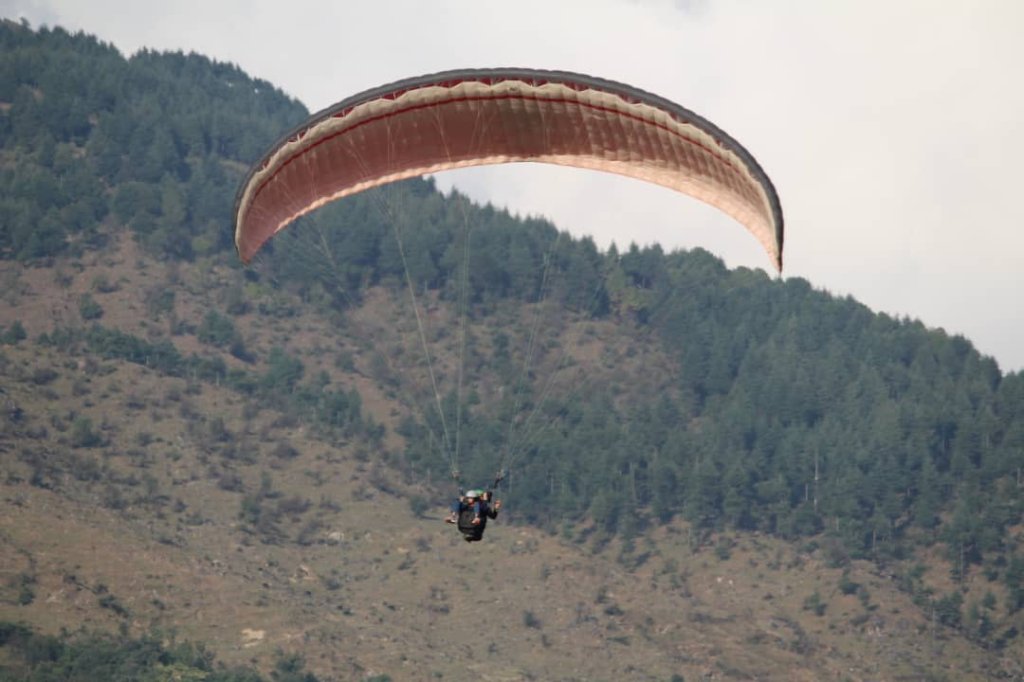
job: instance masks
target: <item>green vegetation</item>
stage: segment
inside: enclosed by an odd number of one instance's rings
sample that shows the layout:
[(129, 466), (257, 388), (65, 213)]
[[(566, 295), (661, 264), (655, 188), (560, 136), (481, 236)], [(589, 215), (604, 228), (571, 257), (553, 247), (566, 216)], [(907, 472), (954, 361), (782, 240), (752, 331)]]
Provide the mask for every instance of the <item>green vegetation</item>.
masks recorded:
[[(277, 347), (271, 352), (266, 372), (259, 374), (238, 369), (229, 369), (221, 357), (205, 357), (194, 354), (187, 357), (180, 354), (169, 338), (153, 343), (115, 329), (94, 325), (88, 329), (60, 328), (39, 338), (38, 343), (70, 353), (77, 353), (86, 350), (106, 359), (117, 359), (145, 366), (168, 376), (189, 378), (225, 385), (264, 404), (289, 412), (328, 432), (344, 435), (361, 434), (376, 442), (383, 434), (379, 426), (363, 416), (361, 398), (356, 390), (330, 389), (320, 376), (308, 384), (299, 384), (305, 370), (302, 361)], [(47, 376), (44, 381), (50, 381), (57, 375)]]
[(27, 334), (21, 322), (16, 320), (9, 325), (6, 329), (0, 328), (0, 344), (7, 345), (14, 345), (27, 338)]
[(240, 175), (238, 162), (249, 163), (283, 130), (307, 115), (303, 107), (264, 81), (251, 79), (236, 68), (193, 54), (161, 54), (144, 50), (126, 59), (115, 48), (83, 34), (71, 34), (59, 28), (32, 30), (5, 20), (0, 26), (0, 101), (6, 104), (0, 119), (0, 216), (0, 257), (30, 261), (83, 250), (102, 241), (101, 223), (111, 215), (134, 230), (140, 240), (156, 253), (183, 259), (230, 247), (230, 200)]
[(211, 310), (204, 317), (196, 333), (197, 338), (202, 342), (220, 348), (229, 350), (231, 355), (242, 360), (249, 361), (253, 359), (246, 349), (243, 339), (230, 318)]
[(86, 417), (77, 417), (72, 424), (70, 440), (72, 446), (76, 448), (81, 448), (94, 447), (98, 445), (102, 442), (101, 438), (95, 431), (91, 420)]
[(93, 298), (90, 294), (85, 294), (80, 297), (78, 305), (79, 312), (83, 320), (96, 320), (103, 316), (103, 309)]
[[(159, 633), (136, 638), (91, 632), (85, 632), (57, 637), (41, 635), (22, 625), (0, 621), (0, 678), (25, 682), (48, 682), (52, 680), (103, 680), (111, 682), (156, 682), (164, 680), (202, 680), (206, 682), (261, 682), (267, 679), (251, 667), (228, 669), (216, 663), (215, 656), (201, 645), (185, 642), (168, 641)], [(317, 682), (317, 678), (307, 671), (301, 657), (281, 654), (270, 679), (279, 682)]]
[(540, 620), (532, 611), (527, 610), (523, 612), (523, 623), (525, 627), (535, 629), (542, 629), (542, 623)]

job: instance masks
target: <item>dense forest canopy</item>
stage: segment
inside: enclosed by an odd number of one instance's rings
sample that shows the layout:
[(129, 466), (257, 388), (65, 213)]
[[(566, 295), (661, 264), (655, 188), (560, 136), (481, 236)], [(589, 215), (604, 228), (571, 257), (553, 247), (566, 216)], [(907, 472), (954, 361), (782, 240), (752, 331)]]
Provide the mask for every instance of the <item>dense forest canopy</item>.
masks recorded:
[(227, 247), (232, 237), (220, 228), (230, 220), (230, 198), (240, 174), (239, 165), (253, 159), (278, 133), (306, 115), (305, 109), (268, 83), (249, 78), (236, 67), (193, 54), (140, 52), (126, 59), (115, 48), (83, 34), (72, 35), (59, 28), (34, 31), (5, 21), (0, 32), (0, 98), (4, 111), (0, 128), (6, 162), (0, 172), (0, 214), (4, 227), (0, 240), (0, 255), (26, 260), (53, 256), (86, 246), (107, 217), (128, 225), (151, 247), (170, 256), (185, 258)]
[[(351, 197), (310, 216), (274, 240), (246, 279), (291, 293), (328, 314), (342, 315), (374, 286), (415, 291), (463, 307), (473, 319), (486, 319), (507, 304), (557, 303), (569, 315), (630, 325), (636, 334), (656, 338), (673, 361), (671, 391), (647, 396), (628, 384), (586, 385), (586, 390), (544, 396), (542, 381), (511, 391), (503, 405), (481, 405), (470, 392), (445, 397), (450, 422), (460, 421), (465, 475), (479, 479), (493, 474), (495, 453), (507, 448), (507, 423), (526, 409), (536, 410), (543, 425), (514, 455), (518, 518), (553, 529), (579, 524), (592, 534), (633, 538), (652, 525), (682, 516), (699, 529), (745, 528), (783, 536), (827, 538), (842, 553), (884, 560), (904, 558), (920, 546), (942, 546), (962, 572), (982, 564), (1006, 586), (1014, 612), (1024, 606), (1024, 552), (1009, 529), (1020, 524), (1024, 494), (1024, 375), (1003, 374), (992, 359), (979, 354), (967, 339), (872, 311), (850, 298), (837, 298), (798, 278), (774, 280), (760, 271), (729, 268), (705, 251), (664, 253), (658, 246), (599, 250), (590, 238), (573, 239), (542, 219), (525, 219), (439, 191), (425, 178)], [(213, 259), (236, 268), (229, 217), (236, 187), (246, 167), (274, 138), (307, 115), (306, 109), (271, 85), (196, 54), (141, 52), (129, 58), (89, 35), (0, 24), (0, 257), (32, 265), (99, 246), (109, 232), (126, 226), (149, 252), (166, 259)], [(280, 348), (264, 370), (230, 371), (210, 358), (183, 358), (167, 340), (160, 354), (98, 326), (36, 341), (81, 347), (130, 360), (160, 356), (169, 373), (184, 371), (230, 383), (243, 393), (292, 405), (303, 418), (328, 424), (344, 405), (346, 427), (378, 439), (380, 428), (362, 421), (356, 393), (322, 394), (303, 372), (302, 357)], [(437, 469), (434, 411), (412, 411), (402, 429), (408, 448), (393, 465), (413, 471)], [(467, 387), (487, 371), (515, 387), (522, 354), (497, 333), (487, 344), (489, 355), (467, 365)], [(251, 310), (240, 293), (235, 308), (195, 321), (213, 347), (252, 362), (229, 317)], [(460, 264), (471, 232), (473, 268), (462, 278)], [(24, 342), (13, 321), (1, 331), (5, 343)]]

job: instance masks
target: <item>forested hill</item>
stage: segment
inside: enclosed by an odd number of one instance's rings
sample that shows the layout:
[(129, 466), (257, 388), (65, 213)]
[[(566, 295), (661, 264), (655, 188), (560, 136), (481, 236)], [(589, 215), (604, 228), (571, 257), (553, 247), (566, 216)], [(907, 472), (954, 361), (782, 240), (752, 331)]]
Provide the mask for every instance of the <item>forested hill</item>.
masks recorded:
[[(827, 543), (834, 555), (897, 562), (929, 547), (946, 553), (959, 581), (980, 568), (1001, 591), (1000, 617), (1017, 620), (1024, 603), (1024, 547), (1020, 547), (1024, 456), (1024, 375), (1005, 375), (966, 340), (913, 321), (876, 314), (851, 298), (836, 298), (798, 278), (773, 280), (759, 270), (730, 270), (706, 251), (664, 253), (658, 247), (599, 251), (589, 239), (572, 239), (544, 220), (525, 220), (437, 192), (430, 180), (418, 180), (337, 203), (273, 241), (256, 267), (242, 271), (235, 261), (230, 221), (235, 189), (245, 169), (271, 142), (308, 112), (271, 85), (198, 55), (144, 52), (128, 58), (93, 38), (53, 29), (34, 30), (8, 22), (0, 25), (0, 257), (35, 268), (103, 246), (109, 237), (127, 229), (148, 253), (163, 259), (234, 267), (238, 282), (220, 308), (177, 329), (206, 331), (205, 353), (263, 367), (231, 321), (234, 315), (292, 315), (280, 306), (285, 297), (337, 318), (379, 288), (404, 295), (407, 277), (425, 305), (456, 311), (441, 360), (463, 359), (465, 391), (446, 385), (443, 412), (433, 411), (421, 365), (414, 381), (400, 373), (376, 377), (409, 409), (395, 429), (404, 449), (388, 463), (410, 475), (447, 475), (436, 457), (440, 432), (458, 422), (463, 474), (478, 479), (494, 472), (494, 452), (510, 453), (519, 518), (549, 529), (587, 528), (583, 536), (632, 540), (658, 525), (682, 517), (699, 530), (744, 529)], [(639, 345), (654, 340), (666, 362), (654, 382), (628, 362), (606, 367), (600, 381), (577, 379), (572, 358), (527, 325), (502, 326), (557, 305), (556, 325), (579, 324), (581, 338), (606, 328), (627, 329)], [(284, 345), (271, 360), (295, 371), (274, 388), (315, 402), (303, 389), (301, 353)], [(247, 395), (262, 390), (249, 374), (213, 363), (202, 370)], [(81, 334), (101, 334), (103, 319), (85, 307)], [(29, 343), (15, 319), (0, 329), (6, 343)], [(456, 341), (460, 314), (473, 325), (469, 350)], [(547, 341), (534, 371), (524, 371), (537, 338)], [(1012, 637), (1009, 627), (977, 633), (982, 637)], [(567, 381), (553, 391), (540, 368)], [(537, 424), (512, 440), (510, 424)], [(254, 291), (275, 304), (255, 306), (247, 299)], [(907, 590), (920, 588), (910, 573)]]
[(305, 108), (268, 83), (248, 77), (235, 66), (215, 62), (196, 54), (140, 52), (126, 60), (115, 48), (84, 34), (72, 35), (59, 28), (34, 30), (5, 21), (0, 27), (0, 109), (0, 131), (5, 157), (0, 179), (2, 191), (0, 253), (5, 259), (36, 260), (88, 247), (105, 219), (130, 225), (149, 247), (173, 257), (186, 258), (228, 248), (231, 243), (231, 202), (240, 170), (282, 132), (306, 116)]

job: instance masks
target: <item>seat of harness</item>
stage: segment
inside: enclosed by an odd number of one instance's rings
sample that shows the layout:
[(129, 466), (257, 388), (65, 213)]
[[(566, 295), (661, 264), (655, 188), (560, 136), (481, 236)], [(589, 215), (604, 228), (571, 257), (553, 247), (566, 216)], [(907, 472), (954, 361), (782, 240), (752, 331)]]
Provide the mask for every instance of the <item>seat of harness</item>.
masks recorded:
[(474, 510), (469, 508), (461, 511), (459, 515), (457, 527), (463, 535), (465, 540), (470, 542), (481, 540), (486, 526), (487, 519), (486, 515), (481, 515), (478, 523), (474, 525), (473, 521), (476, 517)]

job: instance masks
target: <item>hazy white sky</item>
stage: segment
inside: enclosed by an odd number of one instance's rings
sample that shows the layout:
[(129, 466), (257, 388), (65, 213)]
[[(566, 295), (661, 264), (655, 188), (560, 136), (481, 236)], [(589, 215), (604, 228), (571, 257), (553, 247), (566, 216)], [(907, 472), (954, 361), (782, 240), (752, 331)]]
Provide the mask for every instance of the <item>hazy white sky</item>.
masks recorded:
[[(858, 299), (875, 310), (913, 318), (968, 338), (1007, 371), (1024, 370), (1024, 111), (1024, 2), (1013, 0), (673, 0), (378, 0), (374, 2), (294, 0), (162, 0), (0, 0), (0, 16), (88, 32), (130, 54), (142, 47), (199, 52), (272, 82), (314, 111), (361, 90), (409, 76), (461, 67), (522, 66), (577, 71), (628, 83), (662, 95), (712, 120), (747, 147), (771, 176), (779, 192), (786, 219), (785, 276), (802, 276), (819, 288)], [(542, 214), (575, 234), (592, 234), (600, 245), (659, 242), (666, 248), (703, 246), (732, 265), (771, 269), (768, 259), (744, 229), (708, 208), (666, 190), (613, 176), (530, 164), (463, 171), (438, 177), (439, 183), (522, 214)]]

